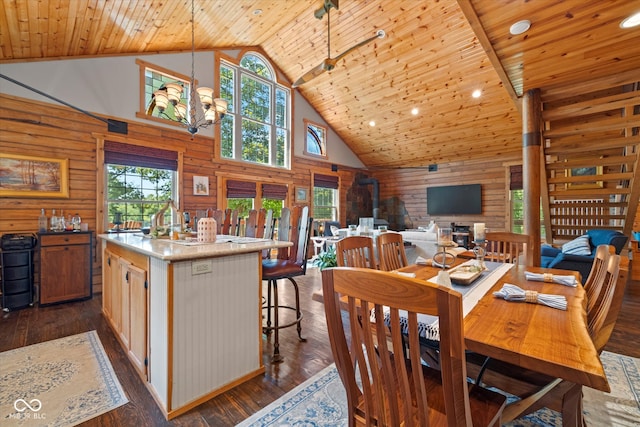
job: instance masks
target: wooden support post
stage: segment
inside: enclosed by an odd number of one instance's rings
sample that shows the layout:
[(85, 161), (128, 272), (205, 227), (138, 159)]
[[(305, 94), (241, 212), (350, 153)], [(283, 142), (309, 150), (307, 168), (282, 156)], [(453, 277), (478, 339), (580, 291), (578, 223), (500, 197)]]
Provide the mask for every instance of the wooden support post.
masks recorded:
[(541, 244), (540, 227), (540, 199), (541, 195), (540, 180), (541, 145), (542, 141), (541, 131), (542, 121), (540, 91), (535, 89), (526, 92), (523, 97), (522, 109), (523, 115), (523, 181), (524, 223), (524, 233), (532, 236), (528, 259), (533, 261), (534, 266), (540, 266), (540, 248)]

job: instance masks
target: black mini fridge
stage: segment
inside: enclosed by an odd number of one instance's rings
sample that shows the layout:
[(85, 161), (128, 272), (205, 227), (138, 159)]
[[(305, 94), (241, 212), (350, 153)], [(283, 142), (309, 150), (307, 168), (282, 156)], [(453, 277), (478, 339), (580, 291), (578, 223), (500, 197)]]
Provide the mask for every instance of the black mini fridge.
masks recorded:
[(0, 240), (0, 277), (2, 293), (2, 307), (5, 312), (33, 305), (34, 295), (34, 282), (33, 253), (37, 239), (33, 236), (26, 235), (4, 234)]

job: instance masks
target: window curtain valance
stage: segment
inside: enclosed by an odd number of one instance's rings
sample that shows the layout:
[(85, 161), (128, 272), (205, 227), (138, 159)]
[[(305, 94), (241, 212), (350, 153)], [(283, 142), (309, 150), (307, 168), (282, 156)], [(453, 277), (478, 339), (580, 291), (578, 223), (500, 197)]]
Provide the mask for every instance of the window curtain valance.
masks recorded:
[(104, 143), (104, 162), (108, 164), (112, 164), (170, 170), (178, 171), (178, 153), (174, 151), (122, 143), (107, 140)]
[(338, 189), (339, 180), (337, 176), (333, 176), (318, 174), (314, 174), (314, 187), (328, 188), (333, 189)]
[(279, 200), (285, 200), (287, 195), (287, 185), (271, 184), (262, 184), (262, 197), (266, 199)]
[(522, 165), (515, 165), (510, 167), (510, 190), (523, 190), (523, 169)]
[(255, 198), (257, 194), (256, 186), (256, 182), (251, 182), (232, 180), (227, 180), (226, 184), (227, 190), (227, 198)]

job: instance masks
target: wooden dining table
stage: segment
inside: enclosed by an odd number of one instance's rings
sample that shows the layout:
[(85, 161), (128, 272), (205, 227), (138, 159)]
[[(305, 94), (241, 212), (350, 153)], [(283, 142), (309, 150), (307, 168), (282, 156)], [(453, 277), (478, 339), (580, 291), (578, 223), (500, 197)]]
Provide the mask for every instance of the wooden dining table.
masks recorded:
[[(581, 285), (579, 273), (574, 271), (516, 265), (499, 279), (464, 318), (465, 345), (468, 350), (524, 368), (573, 383), (571, 403), (563, 405), (563, 425), (582, 425), (582, 385), (606, 392), (610, 389), (599, 355), (589, 335), (586, 313), (586, 293)], [(566, 311), (539, 304), (507, 301), (493, 296), (493, 292), (499, 290), (506, 282), (525, 289), (547, 294), (564, 295), (568, 301)], [(575, 275), (578, 284), (575, 288), (559, 284), (526, 280), (525, 271), (566, 275)], [(410, 265), (399, 271), (415, 274), (416, 278), (427, 280), (437, 275), (439, 268), (421, 265)]]

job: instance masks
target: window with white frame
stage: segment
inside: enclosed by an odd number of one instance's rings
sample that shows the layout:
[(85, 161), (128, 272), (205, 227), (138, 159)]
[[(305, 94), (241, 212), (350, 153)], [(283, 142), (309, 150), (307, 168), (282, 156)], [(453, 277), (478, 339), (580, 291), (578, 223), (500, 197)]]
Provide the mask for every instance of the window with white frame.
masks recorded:
[(165, 206), (168, 200), (177, 200), (178, 196), (177, 181), (177, 152), (148, 147), (137, 146), (110, 141), (106, 141), (104, 147), (104, 160), (106, 203), (105, 227), (111, 227), (116, 221), (116, 213), (123, 223), (133, 222), (145, 226), (151, 225), (151, 217)]
[(325, 175), (321, 174), (314, 174), (313, 183), (313, 219), (319, 221), (337, 221), (339, 218), (338, 206), (339, 208), (339, 181), (338, 176)]
[(327, 128), (321, 125), (305, 119), (304, 121), (306, 132), (305, 154), (327, 158), (326, 148)]
[(290, 168), (290, 103), (290, 90), (277, 83), (274, 72), (268, 62), (256, 53), (247, 53), (237, 65), (221, 60), (220, 71), (220, 96), (228, 101), (228, 112), (221, 124), (221, 157), (241, 161), (282, 168)]

